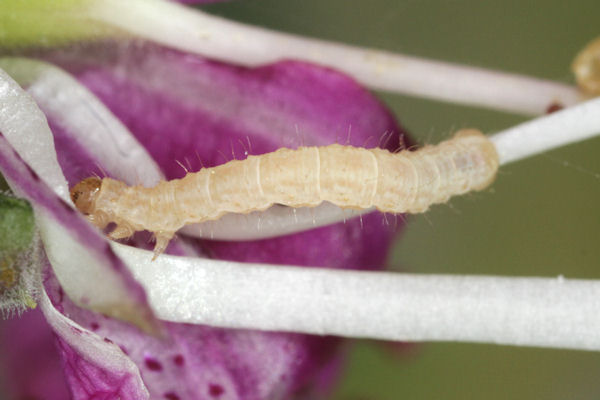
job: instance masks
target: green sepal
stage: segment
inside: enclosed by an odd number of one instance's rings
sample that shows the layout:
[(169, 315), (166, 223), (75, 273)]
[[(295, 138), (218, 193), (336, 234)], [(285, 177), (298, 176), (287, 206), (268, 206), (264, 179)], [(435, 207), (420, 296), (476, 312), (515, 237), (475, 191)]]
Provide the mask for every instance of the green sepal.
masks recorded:
[(7, 194), (0, 193), (0, 314), (5, 317), (28, 308), (36, 307), (35, 297), (39, 286), (40, 267), (39, 252), (39, 240), (36, 234), (34, 215), (32, 208), (27, 201), (15, 198)]
[(37, 47), (55, 46), (78, 40), (99, 38), (108, 34), (112, 31), (104, 25), (92, 19), (87, 11), (89, 6), (94, 0), (0, 0), (0, 48), (8, 49), (19, 48), (30, 46)]

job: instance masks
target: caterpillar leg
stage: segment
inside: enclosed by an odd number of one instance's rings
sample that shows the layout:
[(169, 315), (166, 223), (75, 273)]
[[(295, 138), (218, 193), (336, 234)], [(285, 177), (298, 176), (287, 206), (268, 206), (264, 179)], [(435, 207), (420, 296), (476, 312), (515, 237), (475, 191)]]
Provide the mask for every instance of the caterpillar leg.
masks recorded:
[(86, 215), (86, 219), (94, 225), (100, 229), (104, 229), (108, 224), (110, 222), (108, 217), (105, 213), (101, 212), (97, 212), (92, 214)]
[(175, 233), (169, 232), (158, 232), (160, 233), (156, 233), (156, 243), (154, 249), (154, 255), (152, 261), (154, 261), (159, 255), (163, 253), (168, 245), (174, 234)]
[(115, 240), (128, 238), (134, 234), (134, 230), (127, 224), (118, 224), (117, 226), (109, 235), (110, 238)]

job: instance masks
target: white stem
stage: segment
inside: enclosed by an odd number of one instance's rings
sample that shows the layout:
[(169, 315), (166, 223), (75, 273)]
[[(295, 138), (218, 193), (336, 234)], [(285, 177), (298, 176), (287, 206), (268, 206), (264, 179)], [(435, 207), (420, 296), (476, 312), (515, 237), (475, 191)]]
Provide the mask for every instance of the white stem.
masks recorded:
[(247, 214), (227, 214), (215, 221), (209, 221), (198, 224), (192, 224), (185, 227), (180, 231), (184, 234), (200, 238), (205, 238), (225, 240), (254, 240), (274, 237), (303, 231), (344, 221), (374, 211), (374, 209), (355, 210), (351, 209), (344, 209), (327, 202), (325, 202), (314, 208), (303, 207), (297, 208), (275, 205), (264, 211), (258, 211)]
[(590, 138), (600, 134), (600, 97), (583, 103), (522, 124), (500, 132), (490, 137), (494, 143), (499, 154), (501, 164), (505, 164), (538, 154), (549, 150), (558, 147)]
[(300, 59), (332, 67), (351, 75), (360, 82), (375, 89), (440, 100), (525, 114), (543, 114), (551, 103), (558, 103), (566, 107), (580, 101), (580, 96), (576, 88), (568, 85), (524, 76), (429, 60), (372, 49), (357, 47), (277, 32), (222, 19), (185, 6), (162, 0), (104, 0), (91, 2), (89, 12), (91, 17), (142, 37), (171, 47), (227, 62), (251, 66), (274, 62), (283, 59)]
[(313, 334), (409, 341), (460, 341), (579, 349), (600, 350), (600, 282), (557, 278), (513, 278), (470, 276), (417, 275), (384, 272), (350, 271), (239, 263), (161, 255), (156, 261), (149, 262), (152, 253), (115, 244), (114, 249), (127, 261), (135, 276), (146, 288), (151, 305), (159, 318), (171, 321), (227, 327), (299, 332)]

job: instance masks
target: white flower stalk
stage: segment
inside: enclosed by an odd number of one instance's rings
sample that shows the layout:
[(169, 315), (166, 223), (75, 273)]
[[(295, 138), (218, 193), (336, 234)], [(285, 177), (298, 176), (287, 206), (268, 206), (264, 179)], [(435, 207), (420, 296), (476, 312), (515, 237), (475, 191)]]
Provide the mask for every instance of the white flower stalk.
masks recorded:
[(361, 210), (343, 209), (328, 202), (324, 202), (313, 208), (292, 208), (279, 205), (275, 205), (264, 211), (257, 211), (246, 214), (227, 214), (215, 221), (207, 221), (202, 223), (189, 225), (180, 230), (184, 234), (200, 238), (228, 240), (252, 240), (269, 238), (299, 232), (347, 220), (374, 211), (374, 208)]
[(92, 19), (130, 33), (174, 48), (227, 62), (250, 66), (268, 63), (283, 59), (299, 59), (313, 62), (340, 70), (352, 76), (363, 84), (375, 89), (480, 107), (484, 107), (528, 115), (542, 114), (553, 104), (569, 106), (581, 100), (580, 92), (573, 86), (541, 79), (479, 68), (429, 60), (379, 50), (355, 47), (347, 45), (277, 32), (222, 19), (175, 3), (161, 0), (105, 0), (90, 2), (87, 11)]
[(600, 134), (600, 97), (581, 104), (516, 126), (495, 134), (490, 138), (495, 145), (499, 155), (501, 165), (520, 160), (555, 148), (587, 139)]
[(515, 278), (468, 276), (416, 275), (385, 272), (349, 271), (252, 264), (167, 256), (163, 255), (150, 264), (148, 252), (116, 244), (112, 247), (127, 261), (137, 279), (146, 287), (151, 305), (159, 318), (175, 322), (196, 323), (227, 327), (299, 332), (314, 334), (410, 341), (458, 341), (596, 350), (600, 350), (600, 282), (557, 278)]

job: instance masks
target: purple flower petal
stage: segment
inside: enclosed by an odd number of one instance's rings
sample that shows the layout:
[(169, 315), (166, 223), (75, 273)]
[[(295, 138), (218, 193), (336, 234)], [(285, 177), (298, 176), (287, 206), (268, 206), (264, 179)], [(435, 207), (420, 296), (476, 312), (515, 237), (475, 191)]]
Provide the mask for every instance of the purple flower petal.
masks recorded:
[[(148, 392), (142, 380), (138, 369), (125, 352), (111, 341), (96, 334), (82, 327), (66, 316), (69, 312), (64, 308), (64, 303), (74, 304), (62, 293), (61, 288), (49, 269), (40, 301), (40, 305), (46, 319), (56, 334), (59, 351), (63, 359), (64, 372), (72, 395), (75, 400), (92, 398), (105, 399), (141, 400), (149, 398)], [(131, 329), (138, 330), (127, 324), (121, 323)], [(74, 310), (82, 309), (73, 305)]]
[(2, 375), (7, 395), (12, 399), (30, 399), (63, 400), (68, 398), (69, 394), (61, 364), (61, 360), (57, 352), (54, 334), (39, 309), (35, 309), (27, 312), (21, 316), (6, 320), (0, 321), (0, 354), (2, 354)]
[[(151, 311), (148, 307), (143, 289), (133, 279), (131, 275), (119, 258), (114, 254), (106, 240), (88, 223), (78, 216), (73, 208), (53, 192), (41, 181), (39, 177), (19, 156), (12, 148), (0, 131), (0, 170), (4, 176), (19, 193), (31, 202), (38, 213), (38, 218), (46, 218), (47, 224), (42, 229), (61, 235), (62, 239), (73, 242), (77, 241), (101, 263), (107, 267), (105, 279), (109, 279), (113, 274), (113, 284), (125, 284), (127, 296), (119, 304), (111, 304), (104, 311), (111, 312), (148, 329), (155, 329)], [(94, 299), (81, 297), (76, 299), (80, 302), (88, 303)], [(49, 244), (45, 246), (60, 247), (60, 243)], [(79, 252), (70, 256), (78, 255), (84, 257), (84, 253)], [(65, 251), (57, 249), (58, 254)], [(95, 306), (101, 308), (101, 303)]]
[[(56, 260), (54, 267), (61, 275), (75, 301), (136, 323), (150, 330), (156, 329), (152, 314), (147, 304), (143, 290), (111, 249), (106, 240), (62, 198), (67, 191), (63, 176), (56, 162), (56, 155), (53, 151), (52, 136), (46, 134), (47, 126), (43, 115), (28, 96), (4, 72), (0, 70), (0, 149), (0, 171), (17, 194), (28, 199), (33, 205), (47, 253)], [(86, 281), (86, 272), (92, 275), (100, 270), (105, 270), (103, 283)], [(22, 160), (22, 156), (32, 161), (38, 172)], [(49, 188), (46, 182), (51, 182), (53, 189)], [(108, 288), (101, 285), (108, 284)]]
[[(392, 149), (397, 148), (399, 130), (390, 115), (378, 101), (348, 78), (332, 70), (289, 61), (254, 69), (233, 67), (150, 45), (122, 48), (98, 47), (54, 54), (52, 58), (70, 70), (108, 106), (148, 149), (169, 178), (180, 177), (185, 172), (176, 162), (189, 163), (191, 170), (219, 164), (230, 159), (270, 151), (282, 146), (315, 145), (337, 142), (376, 146), (386, 132), (391, 133), (388, 142)], [(130, 326), (76, 307), (67, 298), (57, 299), (56, 293), (50, 293), (57, 307), (82, 326), (119, 345), (137, 365), (151, 395), (157, 398), (239, 398), (248, 399), (285, 398), (306, 386), (321, 373), (332, 376), (338, 339), (289, 334), (243, 331), (167, 323), (168, 338), (164, 340), (142, 334)], [(271, 240), (239, 243), (200, 241), (200, 246), (215, 257), (231, 259), (351, 268), (381, 268), (395, 228), (395, 219), (388, 226), (381, 215), (373, 214), (347, 223)], [(66, 168), (78, 168), (72, 164), (62, 164)], [(66, 145), (57, 151), (70, 151)]]
[(246, 154), (259, 154), (283, 147), (296, 147), (302, 145), (321, 145), (339, 142), (359, 146), (374, 147), (383, 141), (393, 150), (400, 148), (398, 136), (402, 134), (389, 113), (375, 98), (349, 78), (330, 69), (316, 67), (307, 63), (287, 61), (253, 69), (231, 66), (151, 45), (146, 44), (117, 47), (99, 46), (54, 54), (51, 59), (71, 72), (106, 104), (148, 149), (170, 179), (183, 176), (185, 172), (177, 162), (184, 163), (191, 171), (220, 164), (235, 158), (244, 158)]
[[(65, 240), (77, 241), (87, 249), (98, 260), (107, 266), (106, 275), (113, 274), (127, 287), (127, 298), (123, 298), (122, 304), (111, 304), (111, 308), (105, 308), (106, 312), (112, 312), (149, 329), (153, 329), (152, 314), (147, 305), (145, 295), (142, 289), (133, 279), (121, 261), (114, 253), (105, 239), (88, 223), (78, 216), (73, 208), (49, 189), (39, 177), (19, 156), (12, 148), (0, 131), (0, 170), (5, 178), (12, 184), (13, 189), (18, 189), (18, 193), (28, 199), (39, 213), (38, 218), (45, 216), (49, 222), (45, 229), (55, 231), (60, 228), (71, 236)], [(77, 300), (84, 303), (88, 302), (92, 299), (78, 298)]]

